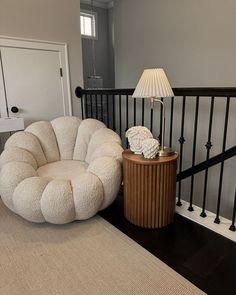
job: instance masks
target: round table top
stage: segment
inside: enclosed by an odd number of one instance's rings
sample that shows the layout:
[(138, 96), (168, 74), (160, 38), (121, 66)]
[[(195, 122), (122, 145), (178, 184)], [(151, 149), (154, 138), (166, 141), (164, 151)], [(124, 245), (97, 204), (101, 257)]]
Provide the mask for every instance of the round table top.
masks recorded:
[(178, 154), (176, 151), (173, 155), (167, 156), (158, 157), (160, 156), (155, 157), (157, 158), (151, 159), (147, 159), (141, 154), (134, 154), (131, 150), (127, 149), (128, 150), (124, 150), (122, 154), (124, 159), (126, 159), (130, 161), (135, 162), (138, 164), (149, 165), (154, 165), (168, 162), (175, 161), (178, 159)]

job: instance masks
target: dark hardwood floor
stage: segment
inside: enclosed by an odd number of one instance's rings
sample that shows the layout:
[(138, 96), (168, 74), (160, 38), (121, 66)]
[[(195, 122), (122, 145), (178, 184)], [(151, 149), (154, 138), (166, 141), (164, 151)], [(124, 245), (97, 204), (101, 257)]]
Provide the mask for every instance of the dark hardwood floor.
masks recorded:
[(160, 229), (145, 229), (133, 225), (124, 218), (123, 211), (123, 195), (121, 193), (113, 204), (108, 208), (99, 213), (101, 216), (146, 249), (168, 265), (184, 277), (190, 281), (208, 294), (221, 295), (232, 295), (236, 294), (236, 279), (235, 275), (236, 269), (236, 243), (233, 242), (177, 214), (175, 216), (175, 222), (167, 227)]

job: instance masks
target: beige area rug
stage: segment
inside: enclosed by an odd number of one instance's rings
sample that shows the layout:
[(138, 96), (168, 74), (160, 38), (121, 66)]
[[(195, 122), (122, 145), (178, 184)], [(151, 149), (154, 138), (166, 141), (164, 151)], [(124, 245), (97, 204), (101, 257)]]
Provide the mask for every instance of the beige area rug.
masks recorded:
[(140, 246), (107, 222), (102, 218), (98, 216), (83, 222), (75, 222), (67, 225), (57, 226), (46, 224), (41, 225), (30, 223), (17, 216), (6, 208), (0, 200), (0, 295), (18, 295), (35, 294), (49, 295), (99, 294), (103, 295), (128, 294), (136, 295), (141, 294), (192, 294), (205, 294)]

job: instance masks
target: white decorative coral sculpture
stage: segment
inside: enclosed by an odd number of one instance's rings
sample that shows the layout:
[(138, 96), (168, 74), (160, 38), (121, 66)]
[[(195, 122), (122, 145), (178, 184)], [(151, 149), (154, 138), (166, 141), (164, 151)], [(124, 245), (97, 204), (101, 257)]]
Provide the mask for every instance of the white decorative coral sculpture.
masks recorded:
[(151, 138), (143, 140), (142, 145), (142, 151), (144, 158), (151, 159), (155, 158), (159, 150), (159, 145), (160, 145), (158, 140)]
[(128, 139), (129, 144), (130, 146), (130, 150), (134, 152), (136, 154), (142, 154), (142, 142), (146, 139), (154, 138), (153, 137), (153, 136), (149, 129), (145, 127), (141, 126), (134, 126), (136, 127), (132, 127), (127, 130), (126, 134), (125, 134)]

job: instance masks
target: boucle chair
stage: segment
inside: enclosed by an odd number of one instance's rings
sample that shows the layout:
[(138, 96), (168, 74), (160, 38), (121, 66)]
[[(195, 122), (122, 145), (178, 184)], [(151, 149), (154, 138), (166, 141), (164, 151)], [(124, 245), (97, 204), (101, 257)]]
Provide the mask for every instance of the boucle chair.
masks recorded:
[(30, 221), (39, 223), (46, 222), (57, 224), (63, 224), (92, 217), (99, 211), (110, 205), (116, 197), (122, 180), (122, 150), (120, 137), (114, 132), (106, 127), (102, 122), (92, 119), (81, 120), (75, 117), (60, 117), (50, 122), (42, 121), (34, 123), (27, 127), (25, 131), (18, 132), (12, 135), (5, 144), (5, 149), (0, 157), (0, 194), (3, 202), (12, 211)]

